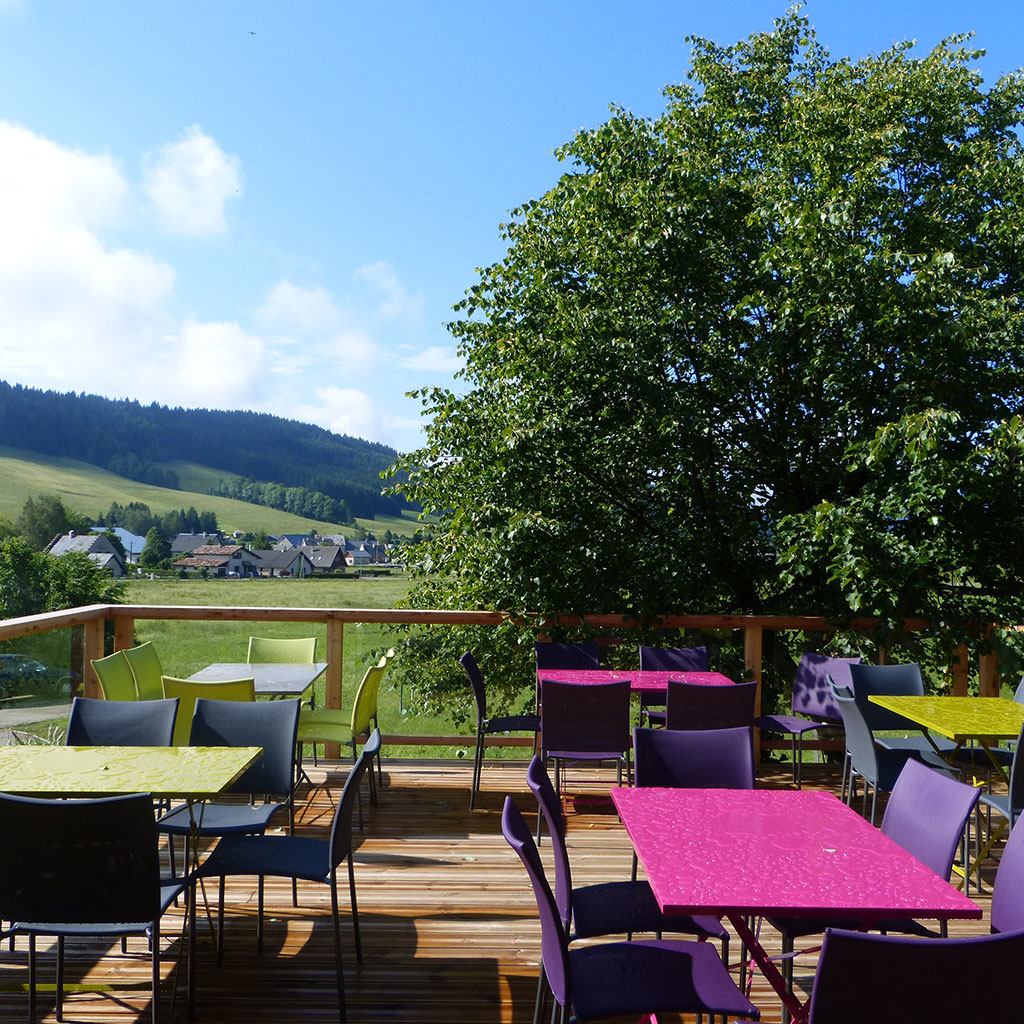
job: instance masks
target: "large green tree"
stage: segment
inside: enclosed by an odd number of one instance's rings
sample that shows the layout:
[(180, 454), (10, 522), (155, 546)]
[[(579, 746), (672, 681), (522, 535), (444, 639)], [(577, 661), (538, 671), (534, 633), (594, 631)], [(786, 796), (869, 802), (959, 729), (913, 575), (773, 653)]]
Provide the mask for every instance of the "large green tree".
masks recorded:
[[(969, 499), (927, 505), (952, 487), (984, 487), (987, 452), (1008, 466), (1021, 451), (1017, 421), (1024, 399), (1024, 168), (1018, 134), (1024, 110), (1024, 78), (1013, 74), (986, 88), (975, 66), (982, 55), (957, 36), (922, 54), (909, 42), (859, 61), (832, 58), (796, 9), (765, 32), (730, 47), (695, 38), (689, 82), (667, 87), (665, 113), (653, 120), (614, 107), (607, 123), (582, 132), (556, 153), (569, 168), (547, 193), (514, 211), (504, 228), (508, 255), (480, 272), (451, 327), (466, 363), (461, 390), (429, 389), (420, 394), (429, 423), (425, 447), (397, 463), (409, 478), (398, 489), (438, 519), (424, 553), (416, 603), (556, 612), (941, 612), (942, 578), (959, 604), (977, 582), (969, 559), (998, 537), (999, 572), (981, 572), (986, 587), (997, 575), (1006, 610), (1024, 590), (1020, 505)], [(878, 546), (908, 512), (880, 506), (884, 483), (901, 480), (916, 521), (930, 524), (931, 537), (904, 560), (914, 586), (888, 573), (883, 584), (899, 591), (892, 603), (833, 550), (793, 551), (813, 530), (836, 531), (822, 503), (854, 518)], [(928, 432), (941, 424), (942, 472), (901, 477), (892, 431)], [(865, 451), (881, 430), (887, 460)], [(958, 536), (956, 558), (939, 557), (944, 542)], [(865, 573), (888, 563), (875, 556), (859, 564)], [(454, 654), (458, 639), (439, 646), (438, 657)]]
[(44, 493), (27, 499), (16, 522), (16, 526), (21, 536), (36, 550), (42, 550), (56, 538), (72, 530), (88, 532), (90, 526), (89, 519), (66, 507), (58, 495)]

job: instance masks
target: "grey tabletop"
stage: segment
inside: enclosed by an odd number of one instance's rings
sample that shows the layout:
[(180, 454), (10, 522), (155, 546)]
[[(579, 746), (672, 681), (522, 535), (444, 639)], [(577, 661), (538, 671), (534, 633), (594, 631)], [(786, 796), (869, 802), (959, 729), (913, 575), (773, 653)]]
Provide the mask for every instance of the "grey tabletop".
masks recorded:
[(211, 682), (235, 679), (253, 678), (257, 696), (301, 697), (327, 669), (327, 662), (303, 663), (242, 663), (214, 663), (190, 676), (190, 680)]

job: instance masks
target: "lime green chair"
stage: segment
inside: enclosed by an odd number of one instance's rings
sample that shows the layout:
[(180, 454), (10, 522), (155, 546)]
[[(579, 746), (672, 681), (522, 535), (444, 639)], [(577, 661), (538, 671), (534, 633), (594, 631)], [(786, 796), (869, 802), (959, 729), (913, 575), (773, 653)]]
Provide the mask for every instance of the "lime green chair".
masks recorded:
[[(310, 664), (316, 661), (316, 638), (267, 638), (250, 636), (247, 658), (247, 663), (269, 663)], [(315, 707), (315, 687), (310, 687), (308, 702), (310, 710)]]
[(136, 701), (138, 697), (134, 675), (123, 651), (117, 651), (109, 656), (91, 661), (91, 665), (97, 676), (104, 699), (120, 701)]
[(192, 720), (196, 699), (200, 697), (218, 700), (243, 701), (255, 701), (255, 690), (253, 678), (211, 682), (207, 682), (164, 676), (162, 680), (164, 697), (179, 699), (179, 705), (172, 742), (173, 746), (188, 746), (190, 737)]
[(162, 699), (164, 695), (162, 682), (163, 672), (161, 662), (152, 643), (148, 641), (135, 647), (124, 649), (122, 653), (130, 666), (134, 679), (139, 700)]
[[(300, 748), (305, 744), (332, 743), (352, 748), (354, 762), (358, 757), (358, 743), (378, 726), (378, 694), (385, 671), (395, 653), (392, 648), (378, 662), (367, 670), (356, 692), (351, 712), (332, 709), (304, 709), (300, 714), (297, 738)], [(369, 772), (371, 801), (376, 803), (376, 783), (373, 771)], [(377, 781), (383, 782), (381, 758), (377, 751)]]

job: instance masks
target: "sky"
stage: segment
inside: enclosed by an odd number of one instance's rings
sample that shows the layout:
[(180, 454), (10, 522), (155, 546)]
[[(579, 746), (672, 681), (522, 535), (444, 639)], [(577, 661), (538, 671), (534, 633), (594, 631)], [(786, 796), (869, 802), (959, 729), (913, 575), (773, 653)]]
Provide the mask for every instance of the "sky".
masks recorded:
[[(500, 226), (514, 208), (549, 189), (564, 170), (552, 153), (578, 130), (602, 123), (612, 103), (652, 118), (664, 111), (663, 86), (686, 80), (693, 33), (726, 45), (770, 28), (788, 4), (746, 0), (491, 0), (484, 4), (450, 0), (292, 0), (0, 0), (0, 379), (27, 386), (180, 406), (265, 411), (410, 451), (422, 441), (421, 403), (406, 393), (433, 384), (459, 389), (456, 345), (445, 326), (479, 269), (503, 258)], [(812, 0), (803, 9), (833, 56), (861, 57), (911, 38), (926, 50), (950, 34), (973, 31), (988, 55), (977, 65), (988, 82), (1024, 64), (1024, 21), (1019, 0), (982, 0), (972, 5), (944, 0)]]

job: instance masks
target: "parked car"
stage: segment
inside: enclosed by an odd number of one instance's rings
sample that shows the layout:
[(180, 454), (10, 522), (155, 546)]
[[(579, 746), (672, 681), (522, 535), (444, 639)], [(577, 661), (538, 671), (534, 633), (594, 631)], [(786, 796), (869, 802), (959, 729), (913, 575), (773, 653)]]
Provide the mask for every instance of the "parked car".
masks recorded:
[(78, 673), (48, 665), (22, 654), (12, 653), (0, 653), (0, 689), (9, 693), (15, 690), (31, 690), (36, 688), (42, 683), (52, 687), (63, 682), (72, 682), (78, 678)]

